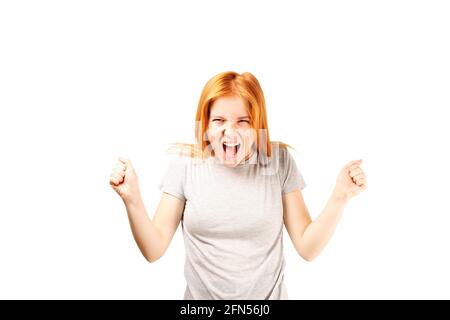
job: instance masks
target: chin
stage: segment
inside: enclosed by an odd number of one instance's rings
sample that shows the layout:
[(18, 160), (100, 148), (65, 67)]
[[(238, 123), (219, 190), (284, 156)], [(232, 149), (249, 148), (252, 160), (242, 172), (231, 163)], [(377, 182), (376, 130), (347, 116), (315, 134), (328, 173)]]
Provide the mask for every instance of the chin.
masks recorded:
[(235, 159), (225, 159), (225, 156), (222, 152), (219, 157), (220, 160), (222, 164), (228, 167), (234, 167), (241, 163), (245, 157), (245, 155), (241, 155)]
[(222, 162), (223, 164), (224, 165), (228, 167), (236, 167), (238, 165), (240, 161), (224, 161)]

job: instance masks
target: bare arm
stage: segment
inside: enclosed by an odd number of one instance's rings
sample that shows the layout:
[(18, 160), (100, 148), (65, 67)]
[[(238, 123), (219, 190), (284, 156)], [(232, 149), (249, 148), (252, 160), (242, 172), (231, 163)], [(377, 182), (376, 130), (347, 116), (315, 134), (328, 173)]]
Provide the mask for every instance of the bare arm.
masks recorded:
[(125, 203), (129, 221), (133, 236), (142, 254), (149, 262), (153, 262), (162, 257), (169, 245), (175, 233), (181, 219), (182, 214), (184, 210), (184, 201), (163, 192), (157, 209), (152, 221), (149, 217), (141, 198), (136, 202), (131, 202)]
[(366, 189), (367, 185), (365, 175), (359, 165), (362, 161), (352, 161), (343, 168), (338, 176), (337, 183), (331, 195), (324, 208), (316, 220), (313, 223), (300, 190), (296, 190), (283, 196), (283, 210), (285, 226), (292, 241), (297, 251), (305, 260), (310, 261), (317, 257), (324, 248), (334, 233), (343, 211), (350, 198), (362, 191)]
[(328, 201), (318, 218), (312, 222), (305, 204), (300, 190), (295, 191), (287, 194), (283, 197), (284, 215), (285, 226), (298, 253), (307, 261), (311, 261), (318, 256), (330, 239), (334, 232), (342, 214), (344, 208), (347, 202), (345, 198), (338, 198), (333, 194)]
[(185, 201), (175, 197), (166, 193), (162, 194), (158, 207), (152, 220), (148, 215), (140, 194), (137, 176), (129, 160), (119, 158), (119, 161), (114, 168), (110, 177), (110, 185), (121, 197), (125, 205), (131, 229), (134, 239), (143, 255), (149, 262), (153, 262), (160, 258), (164, 253), (169, 245), (178, 226), (184, 210)]

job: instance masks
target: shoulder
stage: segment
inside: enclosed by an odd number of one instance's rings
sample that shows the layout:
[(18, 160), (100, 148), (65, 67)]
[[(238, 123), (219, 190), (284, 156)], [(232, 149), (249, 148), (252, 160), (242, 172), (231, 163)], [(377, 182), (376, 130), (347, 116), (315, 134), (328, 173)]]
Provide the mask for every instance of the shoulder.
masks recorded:
[(270, 175), (274, 174), (283, 175), (283, 174), (288, 166), (290, 157), (291, 157), (286, 144), (279, 142), (271, 142), (271, 150), (270, 157), (261, 154), (259, 163), (261, 167), (264, 170), (265, 174)]
[(190, 157), (185, 155), (169, 155), (167, 158), (167, 162), (170, 170), (176, 171), (177, 173), (181, 173), (181, 171), (185, 171), (188, 166), (192, 162)]
[(278, 170), (277, 170), (282, 188), (282, 194), (285, 194), (294, 190), (298, 188), (303, 189), (306, 185), (302, 175), (299, 170), (296, 162), (290, 150), (296, 150), (291, 147), (285, 144), (281, 145), (281, 144), (274, 148), (274, 154), (278, 159)]
[(291, 172), (297, 168), (296, 161), (293, 155), (293, 151), (295, 151), (295, 149), (288, 145), (283, 143), (276, 143), (278, 142), (272, 144), (272, 150), (273, 162), (277, 169), (278, 174), (279, 174), (283, 177), (287, 175)]
[(273, 158), (275, 162), (279, 164), (284, 166), (285, 165), (291, 160), (292, 156), (289, 150), (287, 149), (289, 148), (287, 144), (277, 142), (273, 142), (272, 145), (272, 154), (271, 158)]
[(166, 152), (166, 154), (171, 155), (177, 155), (181, 157), (193, 158), (197, 158), (201, 156), (201, 152), (200, 148), (201, 147), (196, 144), (180, 143), (171, 143), (168, 148)]

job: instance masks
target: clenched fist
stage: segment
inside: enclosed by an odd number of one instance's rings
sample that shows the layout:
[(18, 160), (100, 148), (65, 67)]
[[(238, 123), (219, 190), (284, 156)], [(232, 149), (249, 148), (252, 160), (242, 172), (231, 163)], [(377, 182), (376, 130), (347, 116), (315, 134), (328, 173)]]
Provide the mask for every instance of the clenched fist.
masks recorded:
[(116, 191), (125, 202), (139, 200), (140, 194), (137, 176), (129, 160), (119, 157), (118, 161), (112, 170), (110, 177), (110, 184), (112, 188)]
[(334, 192), (341, 197), (348, 199), (356, 195), (367, 188), (367, 180), (365, 174), (360, 166), (363, 160), (355, 160), (350, 162), (345, 166), (343, 168), (338, 176)]

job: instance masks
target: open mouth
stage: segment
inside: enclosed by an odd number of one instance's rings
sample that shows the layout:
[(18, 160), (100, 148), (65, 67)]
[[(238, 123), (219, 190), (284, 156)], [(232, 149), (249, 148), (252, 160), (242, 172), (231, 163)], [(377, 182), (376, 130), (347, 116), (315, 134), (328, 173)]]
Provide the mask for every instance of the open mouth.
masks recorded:
[(240, 144), (233, 144), (223, 143), (222, 146), (225, 153), (225, 154), (236, 155), (240, 147)]

